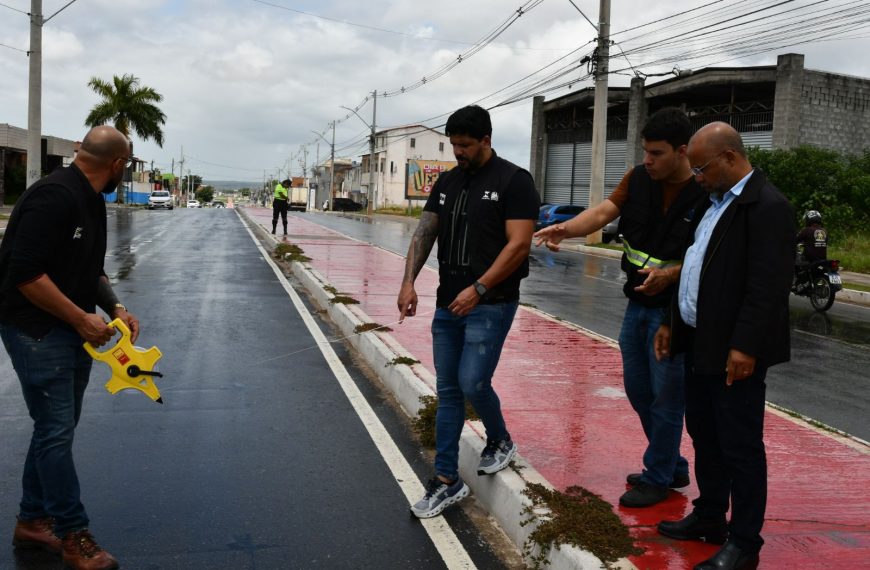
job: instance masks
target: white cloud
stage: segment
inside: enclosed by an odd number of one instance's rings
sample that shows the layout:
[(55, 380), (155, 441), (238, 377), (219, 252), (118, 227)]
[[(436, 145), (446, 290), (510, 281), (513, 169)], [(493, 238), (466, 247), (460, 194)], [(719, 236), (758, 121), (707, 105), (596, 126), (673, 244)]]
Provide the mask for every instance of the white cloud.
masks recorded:
[[(180, 159), (182, 145), (193, 169), (207, 178), (256, 180), (284, 165), (301, 144), (320, 140), (321, 159), (329, 153), (325, 143), (310, 131), (327, 132), (329, 123), (348, 114), (340, 105), (354, 107), (375, 89), (382, 92), (411, 84), (448, 63), (508, 18), (524, 0), (445, 0), (428, 10), (409, 0), (291, 2), (287, 0), (269, 0), (271, 4), (400, 33), (390, 33), (318, 18), (251, 0), (93, 0), (73, 3), (45, 26), (43, 73), (43, 132), (76, 140), (84, 134), (83, 120), (98, 98), (87, 88), (88, 79), (131, 73), (166, 97), (160, 106), (167, 115), (164, 149), (136, 140), (136, 154), (167, 169), (173, 156)], [(453, 109), (485, 97), (482, 104), (490, 107), (517, 91), (516, 87), (495, 93), (583, 45), (576, 55), (547, 69), (552, 72), (590, 50), (595, 31), (568, 1), (550, 0), (523, 15), (490, 46), (426, 86), (406, 94), (377, 100), (378, 127), (415, 123), (442, 115), (426, 124), (438, 126)], [(783, 51), (806, 53), (806, 67), (870, 77), (870, 60), (856, 55), (867, 53), (870, 40), (861, 38), (785, 48), (764, 54), (730, 60), (719, 65), (772, 65)], [(0, 46), (0, 121), (26, 127), (28, 70), (26, 54)], [(525, 166), (528, 161), (531, 103), (527, 101), (493, 111), (494, 145), (501, 155)], [(635, 0), (613, 1), (612, 28), (613, 33), (691, 8), (685, 1), (665, 0), (652, 4)], [(27, 50), (28, 18), (0, 5), (0, 43)], [(366, 126), (353, 115), (336, 126), (336, 141), (343, 154), (366, 152)], [(649, 30), (663, 38), (673, 20), (613, 37), (628, 49), (655, 36), (626, 41)], [(721, 5), (734, 7), (716, 20), (738, 13), (743, 2), (730, 0), (680, 18), (704, 26), (704, 13)], [(629, 57), (635, 67), (679, 51), (680, 45)], [(597, 20), (598, 1), (574, 0), (593, 21)], [(729, 57), (722, 54), (679, 63), (683, 67), (693, 67)], [(44, 0), (44, 11), (49, 15), (67, 4), (65, 0)], [(646, 73), (666, 72), (674, 63), (643, 66)], [(28, 12), (28, 0), (4, 0), (4, 4)], [(371, 101), (358, 111), (368, 123), (372, 119)], [(627, 85), (629, 78), (618, 74), (611, 79), (613, 85)], [(585, 64), (568, 77), (577, 78), (585, 72)], [(313, 163), (315, 147), (310, 147), (308, 162)], [(567, 92), (547, 93), (548, 99)], [(573, 90), (590, 85), (582, 81)]]

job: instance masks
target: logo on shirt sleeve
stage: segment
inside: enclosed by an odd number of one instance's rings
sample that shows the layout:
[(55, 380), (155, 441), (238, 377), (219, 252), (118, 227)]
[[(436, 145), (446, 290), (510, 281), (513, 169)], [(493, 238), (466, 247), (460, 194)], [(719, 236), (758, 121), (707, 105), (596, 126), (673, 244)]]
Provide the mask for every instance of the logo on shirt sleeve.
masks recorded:
[(73, 235), (72, 239), (81, 239), (82, 237), (83, 227), (76, 227), (74, 231), (74, 235)]
[(439, 205), (444, 205), (446, 200), (446, 194), (442, 193), (439, 193)]

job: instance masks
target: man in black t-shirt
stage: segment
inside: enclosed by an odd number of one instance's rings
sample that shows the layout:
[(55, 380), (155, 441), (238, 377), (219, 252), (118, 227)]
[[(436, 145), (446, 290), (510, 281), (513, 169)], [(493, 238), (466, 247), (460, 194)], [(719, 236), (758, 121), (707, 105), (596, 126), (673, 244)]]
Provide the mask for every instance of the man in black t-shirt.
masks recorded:
[(459, 167), (441, 174), (433, 187), (408, 251), (405, 273), (397, 302), (401, 320), (415, 314), (418, 300), (413, 284), (438, 239), (439, 279), (435, 313), (432, 324), (434, 360), (437, 378), (438, 408), (436, 416), (436, 443), (435, 476), (429, 481), (424, 497), (410, 508), (414, 516), (432, 518), (470, 493), (458, 470), (459, 442), (465, 419), (465, 398), (471, 402), (486, 428), (487, 439), (476, 474), (494, 474), (508, 465), (518, 450), (506, 428), (498, 397), (491, 383), (503, 344), (518, 307), (520, 281), (529, 273), (528, 256), (540, 201), (530, 173), (497, 156), (491, 145), (492, 128), (488, 111), (474, 105), (457, 110), (448, 120), (446, 128)]
[(34, 429), (22, 476), (23, 492), (12, 544), (19, 548), (37, 548), (62, 554), (65, 565), (74, 569), (103, 570), (119, 567), (116, 559), (97, 545), (87, 528), (89, 520), (80, 498), (80, 489), (72, 454), (72, 445), (93, 360), (83, 348), (83, 340), (102, 347), (116, 333), (95, 310), (98, 305), (109, 317), (122, 319), (130, 330), (133, 343), (139, 335), (139, 321), (118, 301), (103, 270), (106, 247), (106, 212), (102, 193), (114, 192), (132, 158), (132, 147), (127, 137), (112, 127), (98, 126), (85, 135), (73, 165), (59, 169), (30, 187), (19, 199), (13, 211), (0, 250), (0, 337), (17, 373)]

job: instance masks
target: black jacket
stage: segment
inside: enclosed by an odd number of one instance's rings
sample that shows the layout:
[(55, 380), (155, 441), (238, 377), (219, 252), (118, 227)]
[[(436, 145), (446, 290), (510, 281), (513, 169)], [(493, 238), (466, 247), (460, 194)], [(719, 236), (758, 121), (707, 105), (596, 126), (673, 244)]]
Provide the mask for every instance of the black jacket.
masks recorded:
[(733, 348), (755, 357), (758, 365), (767, 367), (790, 360), (789, 311), (789, 295), (793, 272), (795, 223), (793, 210), (787, 199), (767, 180), (763, 172), (756, 169), (741, 193), (728, 207), (716, 225), (705, 254), (698, 295), (697, 326), (693, 331), (681, 320), (676, 295), (671, 306), (672, 332), (672, 353), (693, 350), (695, 371), (702, 374), (724, 373), (729, 351)]

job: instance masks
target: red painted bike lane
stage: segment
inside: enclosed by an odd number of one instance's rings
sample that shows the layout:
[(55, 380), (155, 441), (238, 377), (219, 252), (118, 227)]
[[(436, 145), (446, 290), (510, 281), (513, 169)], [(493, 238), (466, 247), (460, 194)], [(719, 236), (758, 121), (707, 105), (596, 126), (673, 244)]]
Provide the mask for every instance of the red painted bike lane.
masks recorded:
[[(536, 311), (521, 307), (504, 347), (494, 380), (511, 434), (524, 457), (559, 490), (576, 484), (596, 493), (615, 506), (626, 488), (625, 475), (640, 470), (644, 443), (642, 428), (623, 391), (620, 353), (613, 344)], [(870, 450), (857, 443), (844, 441), (801, 425), (771, 409), (766, 415), (766, 441), (769, 469), (769, 496), (760, 569), (866, 567), (870, 544), (870, 502), (865, 491), (870, 483)], [(403, 257), (352, 239), (299, 217), (290, 217), (289, 240), (300, 246), (311, 259), (310, 265), (338, 290), (359, 300), (361, 310), (375, 322), (392, 326), (390, 334), (434, 375), (429, 327), (434, 306), (437, 273), (426, 268), (415, 283), (419, 297), (418, 314), (397, 325), (396, 297), (404, 270)], [(630, 559), (640, 569), (685, 569), (710, 556), (719, 547), (698, 542), (673, 541), (655, 533), (655, 524), (663, 519), (678, 519), (688, 513), (698, 489), (693, 485), (672, 493), (666, 501), (648, 509), (614, 508), (646, 552)], [(271, 228), (271, 209), (247, 208), (245, 213), (264, 227)], [(692, 463), (693, 457), (689, 436), (684, 436), (682, 452)]]

